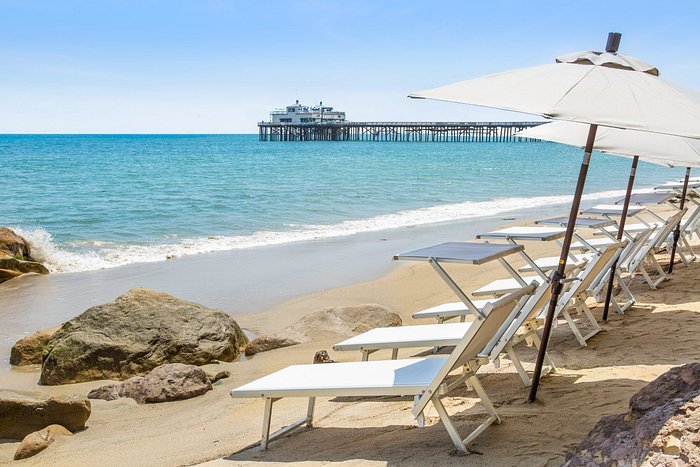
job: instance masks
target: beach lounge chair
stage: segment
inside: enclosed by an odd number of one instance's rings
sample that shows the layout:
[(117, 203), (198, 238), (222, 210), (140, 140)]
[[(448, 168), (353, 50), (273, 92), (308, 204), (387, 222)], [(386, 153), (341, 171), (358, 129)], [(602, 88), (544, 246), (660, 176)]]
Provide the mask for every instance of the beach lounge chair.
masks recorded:
[[(649, 237), (649, 241), (623, 264), (622, 271), (628, 273), (629, 280), (633, 279), (637, 273), (641, 274), (651, 289), (655, 290), (660, 283), (668, 279), (668, 277), (659, 264), (655, 257), (655, 253), (659, 250), (664, 242), (668, 243), (670, 237), (685, 213), (687, 209), (683, 209), (670, 217), (664, 227), (653, 235)], [(657, 273), (656, 279), (653, 279), (646, 266), (648, 266)]]
[[(628, 242), (624, 241), (603, 247), (598, 255), (594, 256), (586, 265), (578, 276), (565, 279), (564, 282), (570, 282), (570, 286), (560, 297), (555, 316), (555, 321), (559, 314), (563, 316), (575, 337), (581, 346), (586, 346), (587, 340), (597, 334), (601, 329), (586, 302), (588, 298), (595, 296), (595, 291), (599, 284), (604, 283), (609, 275), (609, 271), (614, 261), (618, 259)], [(591, 328), (588, 334), (583, 335), (572, 317), (572, 313), (581, 313), (588, 321)], [(538, 318), (543, 324), (546, 316), (544, 312)]]
[[(586, 341), (600, 331), (600, 327), (585, 302), (589, 298), (595, 296), (595, 290), (606, 282), (612, 262), (619, 257), (624, 248), (628, 245), (628, 241), (623, 241), (601, 247), (591, 258), (576, 276), (568, 278), (563, 281), (567, 288), (560, 296), (555, 316), (555, 322), (560, 315), (564, 317), (576, 338), (582, 346), (586, 346)], [(513, 279), (500, 279), (472, 292), (472, 295), (499, 295), (513, 290), (518, 285)], [(580, 331), (572, 317), (573, 313), (580, 313), (589, 321), (592, 329), (585, 337)], [(543, 312), (538, 318), (543, 324), (545, 315)], [(523, 277), (526, 281), (531, 282), (536, 277)]]
[[(316, 397), (367, 396), (414, 396), (413, 415), (421, 423), (427, 406), (431, 401), (458, 451), (466, 452), (466, 446), (494, 422), (500, 422), (500, 418), (476, 376), (480, 365), (479, 355), (494, 338), (503, 334), (520, 311), (519, 303), (533, 292), (535, 286), (528, 286), (484, 307), (485, 317), (479, 316), (450, 355), (409, 359), (300, 365), (291, 366), (232, 390), (230, 394), (235, 398), (263, 398), (265, 402), (261, 447), (266, 450), (270, 440), (288, 433), (304, 425), (312, 426)], [(468, 383), (475, 390), (486, 410), (489, 417), (463, 440), (440, 399), (456, 386)], [(273, 403), (284, 397), (308, 397), (307, 413), (304, 418), (270, 434)], [(448, 383), (448, 374), (458, 372)]]
[[(392, 349), (392, 359), (397, 358), (399, 348), (442, 347), (456, 345), (470, 329), (472, 322), (420, 325), (376, 328), (334, 345), (335, 351), (362, 351), (362, 360), (366, 361), (372, 353), (385, 349)], [(535, 319), (551, 299), (551, 285), (547, 281), (538, 286), (529, 299), (522, 301), (521, 310), (503, 335), (498, 340), (494, 339), (484, 348), (479, 356), (483, 365), (491, 361), (498, 365), (500, 355), (505, 352), (509, 357), (525, 385), (532, 383), (512, 346), (524, 340), (532, 341), (539, 349), (539, 338), (535, 332), (537, 327)], [(547, 354), (546, 359), (551, 371), (555, 368)], [(463, 316), (469, 312), (463, 303)]]

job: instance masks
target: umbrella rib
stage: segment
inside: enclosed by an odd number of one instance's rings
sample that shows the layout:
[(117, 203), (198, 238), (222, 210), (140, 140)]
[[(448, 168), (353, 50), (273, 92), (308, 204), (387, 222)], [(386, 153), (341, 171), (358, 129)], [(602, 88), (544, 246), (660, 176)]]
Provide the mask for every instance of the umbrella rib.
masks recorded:
[(597, 67), (595, 65), (591, 67), (591, 70), (587, 71), (584, 76), (583, 76), (573, 85), (556, 101), (556, 105), (560, 104), (583, 80)]

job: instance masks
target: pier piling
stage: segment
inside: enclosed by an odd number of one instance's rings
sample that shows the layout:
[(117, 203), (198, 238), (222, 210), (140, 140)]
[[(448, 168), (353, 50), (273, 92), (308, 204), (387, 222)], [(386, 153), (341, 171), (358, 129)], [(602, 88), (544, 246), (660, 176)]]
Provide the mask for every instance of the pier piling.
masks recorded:
[(547, 122), (345, 122), (311, 123), (282, 123), (258, 122), (259, 141), (393, 141), (406, 142), (410, 141), (421, 142), (425, 141), (436, 142), (506, 142), (533, 141), (530, 139), (513, 136), (519, 131), (540, 125)]

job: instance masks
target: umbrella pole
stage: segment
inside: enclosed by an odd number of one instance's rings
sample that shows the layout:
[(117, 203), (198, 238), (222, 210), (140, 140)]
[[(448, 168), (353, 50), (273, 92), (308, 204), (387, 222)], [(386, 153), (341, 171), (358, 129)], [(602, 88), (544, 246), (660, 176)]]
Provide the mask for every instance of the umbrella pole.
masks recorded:
[[(681, 218), (678, 223), (674, 232), (673, 238), (673, 242), (668, 270), (668, 274), (672, 273), (674, 264), (675, 256), (678, 240), (680, 239), (682, 218)], [(691, 169), (691, 167), (687, 167), (686, 170), (684, 182), (680, 203), (680, 210), (684, 209), (688, 186)]]
[[(617, 235), (617, 240), (621, 241), (623, 237), (626, 220), (637, 168), (639, 156), (634, 156), (630, 172), (627, 189)], [(607, 321), (610, 303), (614, 286), (615, 273), (617, 268), (618, 260), (616, 259), (612, 264), (609, 278), (602, 320)]]
[(565, 267), (568, 256), (585, 183), (588, 169), (597, 131), (597, 125), (591, 124), (589, 128), (584, 157), (581, 165), (576, 188), (567, 226), (557, 270), (552, 273), (551, 278), (552, 296), (550, 300), (537, 359), (533, 375), (531, 388), (528, 399), (531, 403), (535, 401), (543, 364), (557, 303), (562, 289), (561, 280), (565, 278)]

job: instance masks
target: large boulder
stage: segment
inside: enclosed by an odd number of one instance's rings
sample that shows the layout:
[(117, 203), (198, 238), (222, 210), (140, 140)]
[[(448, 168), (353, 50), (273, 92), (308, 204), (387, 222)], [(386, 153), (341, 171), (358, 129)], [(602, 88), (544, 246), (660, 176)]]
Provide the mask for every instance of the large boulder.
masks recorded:
[(35, 455), (44, 450), (58, 438), (66, 436), (72, 436), (72, 433), (64, 427), (60, 425), (53, 424), (41, 430), (33, 432), (24, 437), (15, 453), (14, 460), (24, 459)]
[(0, 283), (26, 273), (31, 273), (48, 274), (48, 269), (42, 264), (38, 262), (31, 257), (31, 250), (29, 242), (10, 229), (5, 227), (0, 227)]
[(212, 389), (212, 384), (207, 374), (198, 366), (176, 363), (159, 366), (143, 377), (134, 377), (119, 383), (107, 385), (90, 391), (87, 398), (94, 399), (113, 400), (124, 397), (133, 399), (140, 404), (147, 403), (154, 403), (189, 399), (203, 394)]
[(45, 394), (34, 392), (25, 392), (5, 390), (0, 390), (0, 439), (22, 439), (29, 434), (53, 424), (59, 424), (73, 432), (85, 429), (85, 424), (91, 413), (91, 406), (90, 401), (82, 397), (74, 396), (66, 396), (50, 397)]
[(42, 355), (47, 346), (50, 339), (59, 328), (59, 327), (41, 330), (35, 333), (21, 339), (15, 343), (11, 350), (10, 357), (10, 364), (18, 366), (34, 365), (38, 365), (42, 363)]
[(67, 322), (51, 337), (44, 354), (40, 380), (42, 384), (52, 385), (106, 379), (122, 380), (144, 374), (165, 363), (181, 363), (199, 365), (220, 361), (232, 361), (238, 357), (249, 341), (236, 322), (224, 312), (210, 309), (198, 304), (178, 299), (168, 294), (141, 288), (131, 290), (113, 302), (93, 307)]
[(586, 466), (590, 465), (613, 466), (647, 464), (657, 466), (686, 465), (700, 465), (700, 362), (673, 368), (643, 388), (630, 399), (629, 411), (625, 414), (607, 416), (602, 418), (584, 440), (574, 451), (567, 454), (565, 466)]
[(401, 317), (390, 309), (384, 306), (376, 304), (366, 304), (362, 305), (326, 308), (312, 313), (301, 319), (286, 329), (280, 334), (288, 338), (301, 342), (307, 342), (318, 336), (329, 335), (350, 336), (365, 332), (376, 327), (390, 327), (402, 325)]

